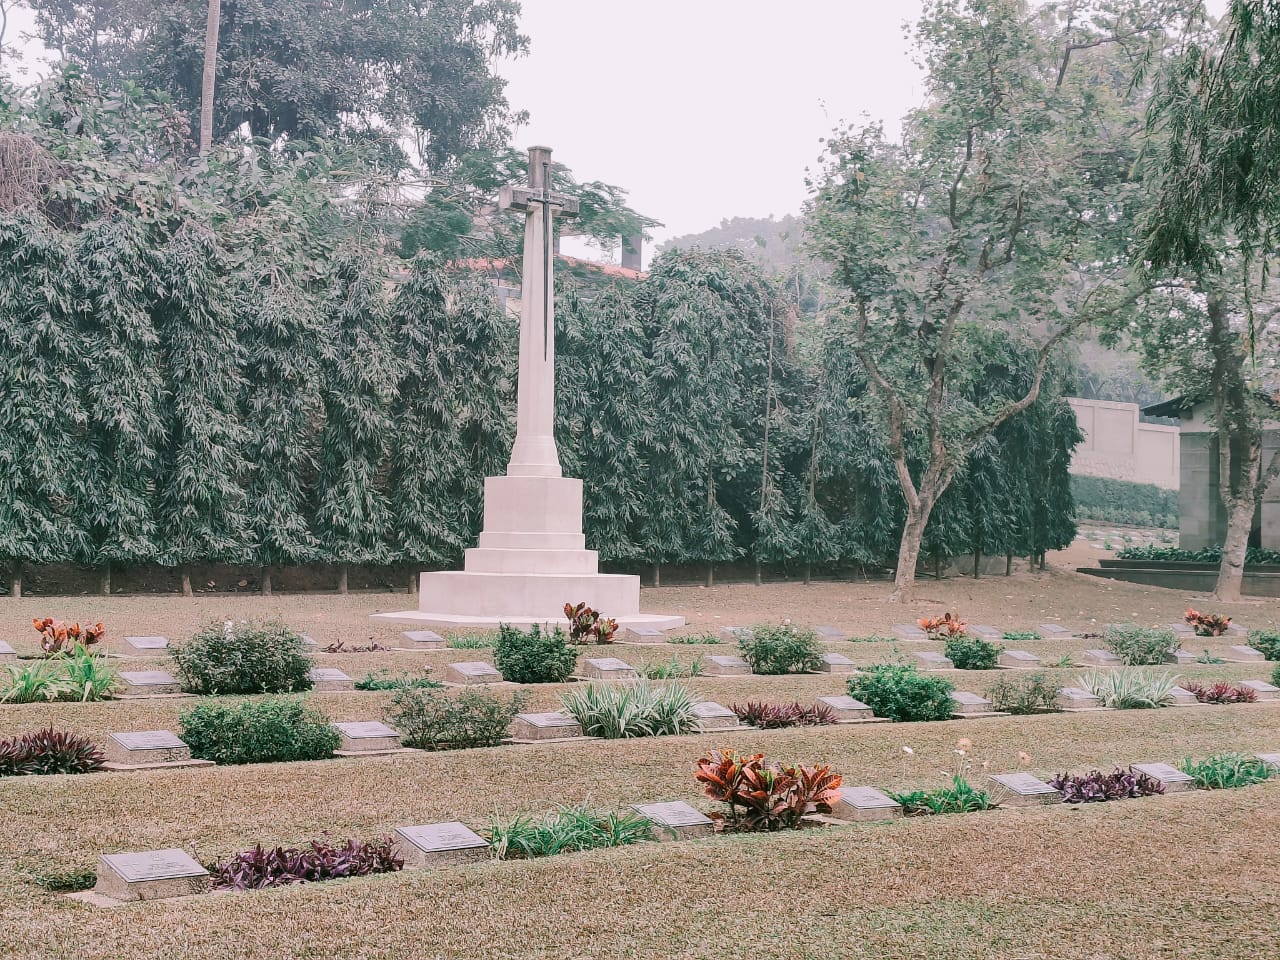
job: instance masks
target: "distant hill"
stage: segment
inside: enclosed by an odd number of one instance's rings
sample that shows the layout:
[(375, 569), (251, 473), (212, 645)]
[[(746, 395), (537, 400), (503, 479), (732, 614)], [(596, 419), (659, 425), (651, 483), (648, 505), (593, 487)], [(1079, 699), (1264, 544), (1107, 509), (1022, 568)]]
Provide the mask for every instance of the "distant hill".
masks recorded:
[(799, 216), (788, 215), (779, 219), (738, 217), (722, 220), (719, 226), (702, 232), (675, 237), (661, 244), (656, 248), (659, 253), (674, 249), (737, 250), (764, 266), (783, 272), (799, 262), (812, 263), (802, 252), (804, 224)]

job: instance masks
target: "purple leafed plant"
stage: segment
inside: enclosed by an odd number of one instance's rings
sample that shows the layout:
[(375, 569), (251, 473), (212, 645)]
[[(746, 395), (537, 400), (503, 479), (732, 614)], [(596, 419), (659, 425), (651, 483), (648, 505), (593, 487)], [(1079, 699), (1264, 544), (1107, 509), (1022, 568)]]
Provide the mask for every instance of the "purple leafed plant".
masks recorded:
[(1219, 704), (1251, 703), (1256, 701), (1257, 697), (1255, 691), (1247, 687), (1237, 686), (1225, 681), (1218, 681), (1207, 687), (1195, 681), (1187, 681), (1182, 684), (1183, 688), (1194, 695), (1200, 703)]
[(49, 728), (37, 732), (22, 735), (9, 739), (0, 739), (0, 777), (6, 776), (89, 773), (100, 769), (105, 758), (96, 745), (85, 738), (73, 733)]
[(1049, 780), (1051, 786), (1062, 792), (1064, 803), (1102, 802), (1164, 794), (1164, 785), (1153, 778), (1129, 768), (1124, 770), (1117, 767), (1111, 774), (1095, 769), (1082, 776), (1064, 773)]
[(825, 705), (794, 703), (786, 704), (772, 704), (757, 702), (749, 702), (744, 705), (733, 704), (730, 709), (737, 715), (740, 721), (761, 729), (771, 729), (783, 727), (825, 725), (837, 723), (836, 713)]
[(264, 849), (261, 844), (252, 849), (236, 853), (229, 860), (213, 864), (209, 869), (213, 876), (215, 889), (245, 890), (297, 884), (399, 871), (403, 868), (403, 860), (395, 855), (390, 836), (368, 841), (349, 839), (339, 845), (331, 843), (326, 839), (314, 840), (306, 847), (280, 847)]

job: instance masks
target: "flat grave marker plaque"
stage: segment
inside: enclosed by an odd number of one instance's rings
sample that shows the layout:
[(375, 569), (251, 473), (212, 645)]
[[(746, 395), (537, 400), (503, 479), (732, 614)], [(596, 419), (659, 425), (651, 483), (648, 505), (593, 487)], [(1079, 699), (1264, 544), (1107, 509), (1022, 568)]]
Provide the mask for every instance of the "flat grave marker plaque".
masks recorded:
[(457, 685), (478, 685), (502, 682), (502, 674), (491, 664), (484, 661), (463, 661), (448, 664), (445, 669), (444, 678), (445, 682)]
[(820, 656), (820, 661), (816, 672), (832, 674), (850, 674), (854, 672), (856, 667), (853, 661), (845, 655), (838, 653), (825, 653)]
[(15, 649), (6, 641), (0, 641), (0, 661), (13, 661), (18, 659)]
[(582, 726), (571, 716), (563, 712), (522, 713), (515, 716), (511, 726), (511, 739), (522, 742), (531, 742), (579, 738), (583, 737)]
[(306, 646), (318, 646), (317, 641), (309, 634), (301, 634), (302, 645)]
[(1280, 688), (1268, 682), (1260, 680), (1242, 680), (1239, 685), (1253, 690), (1258, 701), (1267, 701), (1280, 700)]
[(1227, 654), (1223, 659), (1229, 662), (1240, 663), (1265, 662), (1266, 658), (1262, 651), (1246, 645), (1235, 645), (1230, 647)]
[(161, 670), (151, 671), (122, 671), (118, 675), (124, 686), (121, 691), (121, 696), (152, 696), (178, 694), (182, 692), (179, 682), (170, 672)]
[(1041, 663), (1040, 658), (1026, 651), (1016, 650), (1004, 650), (999, 654), (998, 661), (999, 665), (1011, 669), (1034, 669), (1039, 668)]
[(1028, 773), (1022, 772), (991, 775), (989, 780), (1007, 792), (1008, 796), (999, 800), (1000, 806), (1033, 806), (1056, 803), (1062, 800), (1062, 794), (1050, 785)]
[(354, 680), (342, 671), (335, 668), (316, 668), (309, 671), (308, 676), (313, 685), (312, 689), (316, 692), (337, 692), (354, 690)]
[(694, 727), (697, 732), (703, 733), (737, 728), (740, 724), (739, 719), (734, 712), (721, 704), (709, 701), (703, 701), (693, 705)]
[(1074, 635), (1073, 631), (1060, 624), (1052, 623), (1043, 623), (1037, 625), (1036, 629), (1043, 639), (1066, 639), (1070, 638)]
[(817, 705), (827, 707), (835, 713), (838, 722), (845, 722), (862, 721), (874, 719), (873, 711), (869, 706), (847, 695), (820, 696), (817, 701)]
[(1061, 709), (1065, 711), (1102, 709), (1101, 699), (1097, 696), (1084, 689), (1077, 687), (1064, 687), (1059, 690), (1054, 703)]
[(966, 633), (988, 641), (999, 641), (1003, 640), (1003, 631), (997, 629), (988, 625), (967, 625), (965, 629)]
[(444, 649), (447, 645), (445, 638), (434, 631), (428, 630), (415, 630), (411, 631), (405, 631), (400, 635), (410, 643), (410, 649), (421, 650), (429, 650)]
[(638, 678), (638, 673), (633, 666), (620, 658), (612, 657), (586, 658), (583, 663), (583, 676), (597, 680), (632, 680)]
[(1109, 650), (1096, 648), (1083, 651), (1081, 658), (1083, 663), (1090, 666), (1109, 667), (1118, 667), (1123, 666), (1122, 660)]
[(891, 630), (892, 634), (899, 639), (909, 641), (924, 641), (928, 640), (928, 635), (922, 628), (916, 625), (906, 624), (894, 624)]
[(461, 863), (487, 859), (489, 844), (480, 836), (460, 822), (439, 823), (395, 828), (393, 835), (393, 845), (397, 854), (403, 859), (406, 868), (420, 868)]
[(683, 801), (672, 801), (635, 805), (631, 807), (653, 824), (653, 837), (658, 840), (684, 840), (710, 836), (714, 834), (714, 824), (709, 818)]
[(1200, 702), (1194, 693), (1179, 686), (1175, 686), (1170, 691), (1170, 702), (1172, 706), (1199, 706)]
[(918, 652), (913, 655), (920, 661), (921, 669), (928, 671), (945, 670), (949, 670), (954, 669), (954, 663), (943, 654), (935, 652)]
[(1165, 788), (1166, 793), (1186, 792), (1195, 789), (1195, 783), (1192, 777), (1172, 766), (1164, 763), (1141, 763), (1132, 765), (1134, 770), (1144, 774), (1162, 783)]
[(840, 797), (832, 806), (832, 816), (842, 820), (860, 822), (901, 818), (904, 814), (901, 805), (882, 792), (872, 787), (840, 787)]
[(402, 749), (400, 734), (394, 729), (379, 721), (357, 721), (355, 722), (339, 722), (332, 724), (342, 738), (338, 754), (358, 754), (397, 751)]
[(1275, 753), (1258, 753), (1254, 755), (1268, 765), (1280, 771), (1280, 752)]
[(735, 655), (713, 655), (705, 658), (703, 662), (702, 675), (711, 677), (726, 676), (742, 676), (751, 674), (750, 665), (742, 658)]
[(733, 643), (743, 638), (749, 638), (752, 634), (751, 628), (735, 626), (725, 626), (719, 629), (719, 636), (722, 641)]
[(951, 694), (954, 715), (978, 715), (994, 713), (992, 702), (972, 692), (956, 691)]
[(162, 850), (104, 855), (100, 857), (94, 892), (120, 902), (152, 900), (206, 893), (212, 887), (209, 872), (182, 849), (171, 848)]
[(847, 640), (850, 636), (849, 632), (841, 628), (834, 626), (827, 625), (816, 627), (814, 631), (822, 641), (829, 642), (835, 642)]
[(122, 639), (131, 652), (148, 653), (154, 653), (158, 651), (166, 651), (169, 646), (169, 638), (162, 636), (127, 636)]
[(165, 765), (211, 766), (213, 762), (205, 760), (192, 761), (189, 746), (174, 733), (163, 730), (111, 733), (105, 742), (103, 752), (107, 769), (160, 766)]
[(662, 644), (667, 642), (666, 634), (662, 631), (651, 627), (638, 626), (634, 627), (629, 626), (622, 628), (619, 632), (617, 642), (629, 644)]

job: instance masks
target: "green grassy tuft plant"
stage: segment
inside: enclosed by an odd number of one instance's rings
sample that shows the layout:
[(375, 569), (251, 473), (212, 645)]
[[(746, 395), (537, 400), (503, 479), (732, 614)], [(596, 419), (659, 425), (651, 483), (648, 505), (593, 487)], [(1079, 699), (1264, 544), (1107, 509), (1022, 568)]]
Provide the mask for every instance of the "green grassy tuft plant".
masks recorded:
[(815, 632), (788, 624), (777, 625), (762, 624), (753, 626), (750, 630), (739, 637), (738, 642), (742, 657), (750, 664), (753, 674), (776, 675), (806, 672), (817, 668), (824, 649)]
[(493, 647), (493, 658), (495, 666), (506, 680), (517, 683), (553, 683), (564, 682), (573, 674), (577, 661), (577, 650), (570, 645), (566, 634), (558, 626), (548, 633), (536, 624), (526, 631), (503, 623)]
[(455, 695), (432, 689), (411, 688), (398, 691), (383, 714), (386, 722), (400, 732), (402, 744), (407, 747), (435, 751), (442, 750), (496, 746), (506, 738), (512, 719), (524, 709), (528, 695), (518, 691), (508, 702), (481, 691), (463, 691)]
[(1156, 665), (1164, 663), (1167, 654), (1178, 647), (1178, 640), (1172, 630), (1161, 628), (1146, 628), (1131, 624), (1110, 625), (1104, 632), (1103, 640), (1107, 648), (1129, 666)]
[(490, 633), (475, 633), (473, 634), (458, 634), (450, 635), (446, 640), (446, 647), (454, 649), (480, 649), (491, 648), (494, 644), (497, 635)]
[(563, 707), (582, 727), (585, 735), (613, 739), (682, 734), (691, 732), (694, 724), (693, 706), (699, 700), (694, 692), (682, 683), (652, 684), (647, 679), (631, 683), (590, 683), (564, 693), (561, 698)]
[(1002, 634), (1002, 639), (1011, 642), (1027, 642), (1038, 641), (1042, 639), (1041, 633), (1035, 631), (1004, 631)]
[(695, 657), (687, 664), (682, 664), (677, 656), (673, 655), (670, 661), (664, 661), (650, 662), (643, 659), (636, 669), (640, 674), (648, 679), (680, 679), (697, 677), (702, 674), (704, 661), (701, 655)]
[(1275, 771), (1264, 761), (1256, 757), (1234, 752), (1213, 755), (1197, 761), (1189, 757), (1182, 761), (1180, 768), (1194, 779), (1201, 789), (1221, 789), (1243, 787), (1267, 781), (1275, 775)]
[(634, 811), (601, 813), (584, 804), (561, 807), (541, 818), (523, 815), (508, 819), (494, 818), (486, 831), (494, 856), (502, 860), (533, 858), (563, 853), (629, 845), (650, 840), (652, 836), (652, 824)]
[(847, 684), (849, 696), (868, 705), (876, 716), (902, 722), (944, 720), (951, 718), (953, 684), (944, 678), (925, 675), (917, 670), (914, 665), (900, 664), (879, 664), (850, 677)]
[(27, 703), (61, 701), (89, 702), (110, 699), (118, 684), (118, 678), (104, 656), (77, 644), (73, 650), (60, 652), (45, 659), (24, 664), (6, 665), (4, 673), (0, 675), (0, 702), (13, 703)]
[(380, 691), (410, 689), (433, 689), (440, 688), (444, 685), (425, 674), (413, 675), (403, 670), (398, 674), (393, 674), (386, 669), (375, 672), (370, 672), (354, 682), (354, 689), (366, 691)]
[(1020, 715), (1027, 715), (1049, 712), (1058, 712), (1060, 708), (1055, 704), (1059, 685), (1044, 672), (1035, 672), (1027, 675), (1004, 674), (998, 679), (986, 691), (986, 698), (990, 700), (994, 711)]
[(714, 645), (722, 642), (721, 638), (712, 633), (697, 633), (693, 634), (672, 636), (667, 636), (667, 642), (674, 644), (703, 645)]
[(891, 797), (902, 806), (905, 816), (916, 816), (974, 812), (992, 809), (997, 805), (988, 793), (974, 787), (962, 774), (954, 774), (950, 786), (931, 790), (919, 790), (900, 793), (890, 793)]
[(1122, 668), (1106, 671), (1096, 670), (1082, 676), (1077, 681), (1077, 685), (1100, 698), (1101, 705), (1115, 709), (1149, 709), (1169, 706), (1172, 702), (1172, 690), (1177, 684), (1177, 677), (1166, 672), (1158, 672), (1137, 668)]
[(339, 735), (325, 715), (307, 706), (301, 697), (270, 696), (231, 704), (206, 701), (181, 714), (178, 719), (182, 739), (190, 746), (193, 757), (229, 765), (322, 759), (331, 757), (340, 743)]
[(945, 654), (957, 669), (968, 670), (990, 670), (997, 668), (999, 656), (1004, 647), (974, 635), (962, 633), (947, 638), (945, 644)]
[(172, 649), (176, 675), (186, 692), (206, 695), (288, 693), (309, 690), (313, 684), (308, 675), (316, 663), (305, 651), (302, 636), (279, 621), (249, 621), (232, 623), (215, 622), (205, 626), (184, 643)]

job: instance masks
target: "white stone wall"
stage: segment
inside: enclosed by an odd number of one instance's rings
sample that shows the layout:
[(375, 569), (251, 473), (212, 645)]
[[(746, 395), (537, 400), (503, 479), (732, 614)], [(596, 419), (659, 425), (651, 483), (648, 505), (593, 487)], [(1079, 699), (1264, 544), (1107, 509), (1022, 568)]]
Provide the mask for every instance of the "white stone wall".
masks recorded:
[(1137, 404), (1068, 398), (1085, 438), (1075, 451), (1070, 472), (1078, 474), (1154, 485), (1175, 491), (1180, 485), (1180, 440), (1178, 427), (1145, 423), (1141, 422)]

